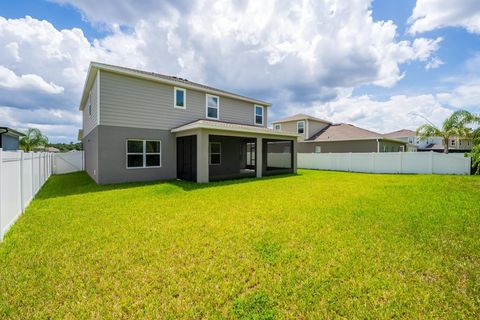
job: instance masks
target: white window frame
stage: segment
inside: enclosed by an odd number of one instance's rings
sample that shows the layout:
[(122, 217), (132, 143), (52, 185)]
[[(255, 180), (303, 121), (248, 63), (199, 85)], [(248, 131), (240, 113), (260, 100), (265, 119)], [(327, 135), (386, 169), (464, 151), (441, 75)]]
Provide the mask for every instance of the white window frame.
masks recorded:
[[(205, 114), (207, 119), (211, 119), (218, 120), (220, 119), (220, 99), (219, 97), (214, 95), (206, 94), (206, 98), (205, 100), (206, 104), (205, 108), (206, 114)], [(217, 98), (217, 116), (216, 118), (210, 117), (208, 115), (208, 107), (209, 109), (208, 102), (208, 98), (210, 97)]]
[[(254, 105), (254, 124), (259, 126), (263, 126), (265, 122), (264, 119), (264, 106), (260, 105)], [(262, 112), (261, 119), (262, 117), (262, 121), (261, 123), (257, 123), (256, 120), (257, 115), (256, 112), (257, 107), (260, 108), (261, 108)]]
[[(274, 130), (279, 131), (281, 131), (281, 124), (279, 123), (275, 124), (274, 125)], [(278, 129), (277, 127), (278, 125)]]
[[(130, 170), (133, 169), (142, 169), (161, 168), (162, 166), (162, 142), (161, 140), (153, 139), (139, 139), (131, 138), (133, 139), (128, 138), (130, 139), (126, 139), (126, 169)], [(128, 164), (128, 156), (130, 155), (142, 155), (143, 157), (143, 166), (141, 167), (129, 167)], [(129, 153), (128, 150), (128, 142), (130, 141), (142, 141), (143, 143), (143, 152), (139, 153)], [(159, 142), (160, 147), (158, 153), (147, 153), (146, 150), (146, 142), (148, 141)], [(159, 155), (159, 159), (160, 163), (159, 166), (146, 166), (146, 156), (149, 155)]]
[[(185, 110), (186, 108), (186, 103), (187, 97), (186, 88), (174, 87), (174, 108), (179, 109), (181, 109)], [(177, 106), (177, 91), (182, 91), (184, 96), (184, 101), (183, 99), (184, 104), (183, 107), (179, 106)]]
[(314, 147), (314, 153), (321, 153), (321, 146), (317, 145)]
[[(222, 151), (221, 142), (209, 142), (209, 165), (221, 165), (222, 161)], [(213, 154), (217, 155), (216, 154), (220, 155), (220, 162), (218, 163), (213, 164), (211, 160), (211, 155)], [(219, 152), (212, 153), (211, 150), (211, 146), (214, 144), (218, 144), (219, 146)]]
[[(306, 128), (306, 122), (303, 120), (299, 121), (297, 121), (297, 134), (305, 134)], [(303, 133), (299, 133), (299, 124), (302, 123), (303, 123)]]

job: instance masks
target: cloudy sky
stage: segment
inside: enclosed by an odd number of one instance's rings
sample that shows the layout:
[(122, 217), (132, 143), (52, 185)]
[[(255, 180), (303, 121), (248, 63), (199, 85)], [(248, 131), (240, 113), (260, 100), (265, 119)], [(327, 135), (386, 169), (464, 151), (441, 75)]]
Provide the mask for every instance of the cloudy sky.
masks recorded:
[(304, 112), (337, 122), (347, 122), (382, 132), (406, 128), (414, 129), (423, 122), (422, 115), (438, 123), (455, 109), (464, 108), (480, 113), (480, 0), (474, 0), (306, 0), (302, 1), (280, 0), (213, 0), (209, 1), (171, 0), (162, 1), (106, 0), (15, 0), (2, 3), (0, 7), (0, 124), (22, 129), (29, 127), (39, 127), (54, 143), (75, 141), (81, 118), (78, 105), (89, 62), (93, 60), (174, 75), (272, 102), (270, 121), (293, 113)]

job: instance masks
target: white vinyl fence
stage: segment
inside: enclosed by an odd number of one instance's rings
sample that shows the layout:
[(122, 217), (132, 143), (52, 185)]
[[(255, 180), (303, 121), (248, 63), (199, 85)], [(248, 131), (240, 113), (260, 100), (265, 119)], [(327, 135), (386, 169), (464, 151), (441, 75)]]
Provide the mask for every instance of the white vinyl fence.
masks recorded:
[(52, 173), (59, 174), (80, 171), (84, 171), (84, 156), (82, 151), (63, 153), (26, 153), (22, 151), (3, 151), (0, 147), (0, 242), (8, 230), (15, 222), (51, 175)]
[(343, 171), (374, 173), (395, 173), (418, 174), (450, 174), (469, 175), (471, 168), (471, 158), (465, 158), (463, 154), (448, 154), (429, 152), (388, 152), (384, 153), (298, 153), (298, 168)]
[(71, 151), (73, 152), (59, 153), (54, 153), (54, 174), (61, 174), (75, 172), (84, 170), (84, 151)]
[(0, 242), (4, 235), (22, 213), (27, 206), (51, 175), (52, 173), (53, 154), (49, 153), (25, 153), (22, 151), (3, 151), (0, 147)]

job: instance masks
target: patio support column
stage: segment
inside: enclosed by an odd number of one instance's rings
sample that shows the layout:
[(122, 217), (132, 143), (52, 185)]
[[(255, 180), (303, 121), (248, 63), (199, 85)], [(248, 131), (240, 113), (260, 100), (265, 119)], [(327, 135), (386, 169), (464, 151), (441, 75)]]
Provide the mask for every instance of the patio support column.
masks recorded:
[(263, 152), (262, 150), (263, 146), (262, 139), (261, 137), (257, 137), (256, 140), (256, 177), (258, 178), (262, 177), (263, 173), (262, 174), (263, 166), (263, 158), (262, 160)]
[(209, 137), (208, 133), (203, 130), (199, 130), (197, 137), (197, 183), (209, 183), (209, 164), (208, 157)]

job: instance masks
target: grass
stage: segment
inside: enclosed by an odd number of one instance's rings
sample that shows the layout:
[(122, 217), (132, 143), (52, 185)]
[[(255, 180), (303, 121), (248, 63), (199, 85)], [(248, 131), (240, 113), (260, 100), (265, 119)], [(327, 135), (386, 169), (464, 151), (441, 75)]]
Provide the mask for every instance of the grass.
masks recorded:
[(0, 244), (0, 318), (184, 318), (297, 319), (338, 318), (480, 318), (480, 181), (479, 177), (418, 175), (377, 175), (303, 170), (296, 175), (256, 180), (246, 180), (199, 185), (180, 181), (97, 186), (83, 173), (53, 176)]

